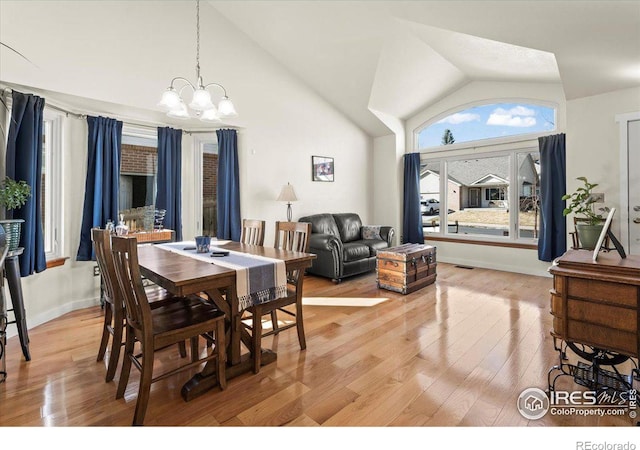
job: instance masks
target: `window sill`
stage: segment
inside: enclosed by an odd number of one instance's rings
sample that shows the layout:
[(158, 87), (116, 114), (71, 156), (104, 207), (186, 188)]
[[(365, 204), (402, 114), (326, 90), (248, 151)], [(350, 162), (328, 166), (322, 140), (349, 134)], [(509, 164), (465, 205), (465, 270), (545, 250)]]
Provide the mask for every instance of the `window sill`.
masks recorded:
[(523, 249), (532, 250), (537, 250), (538, 247), (537, 244), (531, 244), (512, 242), (501, 242), (491, 241), (475, 240), (460, 238), (455, 238), (440, 236), (428, 235), (424, 235), (425, 241), (437, 241), (457, 243), (489, 246), (496, 247), (503, 247)]
[(49, 260), (48, 260), (46, 265), (47, 269), (64, 265), (66, 261), (70, 257), (60, 257), (62, 258), (57, 258)]

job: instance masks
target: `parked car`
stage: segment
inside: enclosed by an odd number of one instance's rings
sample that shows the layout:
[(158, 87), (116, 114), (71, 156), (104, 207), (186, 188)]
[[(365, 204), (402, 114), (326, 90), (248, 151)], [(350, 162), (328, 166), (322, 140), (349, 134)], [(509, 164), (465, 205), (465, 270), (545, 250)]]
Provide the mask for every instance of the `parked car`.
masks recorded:
[(431, 215), (438, 214), (439, 212), (439, 201), (435, 199), (431, 198), (432, 199), (422, 200), (421, 203), (421, 211), (422, 215)]

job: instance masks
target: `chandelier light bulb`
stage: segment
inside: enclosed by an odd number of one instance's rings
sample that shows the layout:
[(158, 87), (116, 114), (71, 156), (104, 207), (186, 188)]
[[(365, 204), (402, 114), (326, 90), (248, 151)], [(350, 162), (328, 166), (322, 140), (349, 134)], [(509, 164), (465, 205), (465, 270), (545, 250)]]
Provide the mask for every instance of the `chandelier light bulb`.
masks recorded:
[(181, 98), (177, 92), (173, 87), (169, 87), (163, 94), (161, 100), (158, 104), (158, 106), (167, 112), (178, 108), (181, 102)]
[(219, 122), (221, 121), (217, 110), (214, 104), (213, 108), (206, 110), (201, 114), (200, 119), (201, 121), (212, 122)]
[(233, 104), (228, 97), (224, 96), (220, 101), (218, 105), (218, 110), (220, 115), (224, 117), (234, 117), (238, 115)]
[(180, 103), (174, 108), (170, 110), (167, 114), (167, 116), (180, 119), (187, 119), (190, 117), (186, 106), (181, 100)]
[(209, 92), (205, 89), (201, 87), (194, 91), (192, 100), (189, 107), (195, 111), (204, 111), (210, 109), (214, 106), (211, 100), (211, 96)]

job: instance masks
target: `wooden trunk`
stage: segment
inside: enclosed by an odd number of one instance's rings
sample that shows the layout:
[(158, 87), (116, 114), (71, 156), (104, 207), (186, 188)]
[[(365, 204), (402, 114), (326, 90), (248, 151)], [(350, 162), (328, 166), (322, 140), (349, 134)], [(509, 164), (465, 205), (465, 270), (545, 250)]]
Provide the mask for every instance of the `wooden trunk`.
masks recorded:
[(566, 341), (585, 344), (635, 357), (640, 353), (640, 340), (638, 336), (640, 317), (638, 306), (640, 295), (640, 256), (630, 256), (622, 260), (617, 253), (600, 253), (597, 262), (592, 262), (592, 252), (581, 250), (569, 250), (548, 270), (554, 275), (554, 284), (551, 293), (551, 313), (553, 317), (553, 335)]
[(400, 246), (378, 251), (376, 262), (378, 287), (404, 294), (413, 292), (434, 282), (436, 278), (436, 247), (422, 244), (405, 244)]

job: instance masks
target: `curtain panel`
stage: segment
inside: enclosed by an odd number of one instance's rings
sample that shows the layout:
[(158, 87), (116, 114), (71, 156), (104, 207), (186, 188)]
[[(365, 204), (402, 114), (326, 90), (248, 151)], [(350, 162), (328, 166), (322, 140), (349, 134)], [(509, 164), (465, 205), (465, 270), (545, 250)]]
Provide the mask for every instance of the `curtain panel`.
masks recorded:
[(158, 127), (158, 155), (157, 178), (156, 208), (166, 210), (164, 221), (163, 228), (174, 230), (176, 240), (182, 240), (182, 227), (181, 214), (182, 210), (181, 201), (181, 192), (182, 130), (168, 127)]
[(402, 239), (403, 243), (424, 243), (424, 238), (420, 208), (420, 153), (404, 154), (404, 185), (403, 208), (403, 230)]
[(7, 212), (7, 218), (14, 219), (23, 219), (21, 235), (19, 246), (24, 248), (23, 253), (19, 258), (21, 277), (46, 270), (46, 262), (42, 221), (41, 196), (42, 172), (43, 113), (45, 102), (43, 98), (30, 94), (24, 94), (13, 90), (12, 95), (12, 103), (11, 120), (9, 129), (6, 153), (6, 176), (18, 181), (24, 181), (31, 187), (31, 195), (21, 208)]
[(230, 129), (221, 129), (216, 131), (217, 136), (219, 157), (218, 166), (217, 195), (217, 237), (221, 239), (230, 239), (234, 241), (239, 241), (241, 233), (240, 201), (238, 156), (237, 141), (237, 134), (236, 130)]
[(538, 242), (538, 260), (549, 262), (565, 253), (567, 240), (566, 223), (566, 218), (563, 214), (566, 202), (561, 198), (566, 192), (566, 154), (565, 133), (555, 135), (539, 137), (541, 180), (540, 184), (541, 210), (541, 227)]
[(88, 261), (95, 260), (91, 238), (91, 228), (96, 227), (103, 228), (109, 219), (117, 223), (119, 210), (118, 205), (122, 133), (123, 122), (105, 117), (96, 117), (88, 116), (88, 158), (80, 242), (76, 260), (81, 261)]

